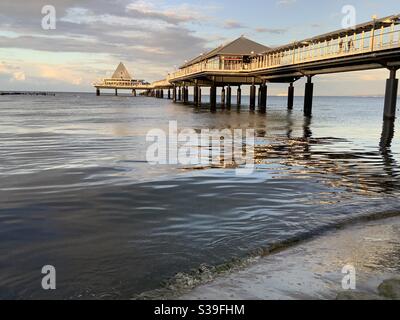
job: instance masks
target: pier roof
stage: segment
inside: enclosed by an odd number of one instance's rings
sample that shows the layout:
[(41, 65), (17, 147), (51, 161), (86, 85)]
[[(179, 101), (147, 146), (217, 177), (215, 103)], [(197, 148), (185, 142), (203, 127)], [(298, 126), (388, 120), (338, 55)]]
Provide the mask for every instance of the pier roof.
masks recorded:
[(121, 62), (118, 66), (114, 73), (112, 77), (112, 79), (119, 79), (128, 80), (132, 80), (132, 78), (126, 68), (124, 64)]
[(224, 45), (222, 45), (212, 50), (207, 53), (201, 55), (184, 64), (181, 68), (184, 68), (202, 61), (209, 59), (213, 57), (222, 55), (243, 56), (249, 56), (253, 54), (257, 54), (269, 50), (270, 48), (261, 44), (251, 40), (243, 36), (242, 36)]

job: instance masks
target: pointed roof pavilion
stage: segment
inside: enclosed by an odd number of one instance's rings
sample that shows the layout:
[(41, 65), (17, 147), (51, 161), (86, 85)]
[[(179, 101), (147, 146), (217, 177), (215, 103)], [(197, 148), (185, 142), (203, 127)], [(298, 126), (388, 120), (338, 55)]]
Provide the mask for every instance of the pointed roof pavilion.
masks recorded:
[(114, 73), (112, 77), (112, 79), (113, 79), (132, 80), (133, 79), (126, 68), (124, 64), (121, 62), (118, 66)]
[(199, 56), (183, 65), (181, 68), (185, 68), (201, 61), (207, 60), (214, 57), (223, 55), (232, 56), (249, 56), (260, 53), (270, 50), (270, 48), (247, 38), (244, 36), (242, 36), (228, 43)]

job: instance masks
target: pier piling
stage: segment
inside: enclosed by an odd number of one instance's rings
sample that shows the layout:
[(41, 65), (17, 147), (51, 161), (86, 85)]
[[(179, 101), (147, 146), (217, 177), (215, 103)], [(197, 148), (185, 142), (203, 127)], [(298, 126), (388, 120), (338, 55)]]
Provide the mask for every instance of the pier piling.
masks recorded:
[(172, 93), (173, 97), (173, 102), (175, 102), (176, 104), (177, 98), (176, 85), (174, 85), (173, 88), (173, 95)]
[(266, 111), (267, 103), (267, 86), (264, 82), (260, 87), (260, 97), (259, 99), (260, 103), (259, 107), (261, 112), (265, 112)]
[(232, 93), (232, 89), (230, 85), (229, 86), (228, 84), (227, 89), (226, 95), (227, 93), (226, 100), (226, 105), (229, 110), (231, 107)]
[(304, 115), (308, 117), (312, 116), (313, 97), (314, 84), (312, 82), (312, 76), (307, 76), (307, 82), (305, 86), (304, 108)]
[(100, 89), (97, 88), (96, 91), (96, 96), (100, 96)]
[(241, 104), (241, 87), (239, 84), (237, 91), (237, 107), (240, 108)]
[(250, 110), (255, 110), (256, 98), (256, 87), (253, 83), (253, 85), (251, 85), (250, 90)]
[(195, 80), (195, 84), (193, 90), (194, 90), (193, 95), (193, 101), (195, 106), (198, 106), (198, 96), (199, 88), (197, 80)]
[(118, 89), (115, 89), (115, 96), (118, 96)]
[(223, 85), (221, 92), (221, 103), (222, 107), (225, 107), (226, 97), (226, 91), (224, 86)]
[(288, 89), (288, 109), (291, 110), (293, 109), (294, 103), (294, 88), (293, 83), (290, 83), (290, 85)]
[(200, 108), (202, 101), (202, 90), (200, 86), (198, 88), (198, 93), (197, 106), (199, 106)]
[(390, 76), (386, 83), (385, 103), (384, 108), (384, 120), (394, 120), (396, 117), (397, 94), (398, 92), (398, 84), (399, 80), (396, 77), (396, 75), (397, 69), (393, 68), (394, 69), (390, 69)]
[(210, 91), (210, 100), (211, 110), (216, 110), (216, 87), (214, 83), (212, 86), (211, 84)]

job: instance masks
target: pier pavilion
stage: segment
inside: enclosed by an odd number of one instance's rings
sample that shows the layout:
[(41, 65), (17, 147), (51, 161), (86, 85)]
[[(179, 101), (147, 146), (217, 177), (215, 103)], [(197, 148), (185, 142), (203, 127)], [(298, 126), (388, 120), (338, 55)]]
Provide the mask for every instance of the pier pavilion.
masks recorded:
[(100, 89), (111, 89), (115, 90), (115, 94), (117, 97), (119, 89), (124, 90), (131, 90), (133, 96), (136, 96), (138, 90), (147, 90), (149, 85), (143, 80), (135, 80), (133, 79), (123, 63), (121, 62), (113, 74), (111, 78), (105, 78), (100, 81), (93, 84), (96, 89), (96, 95), (100, 97)]

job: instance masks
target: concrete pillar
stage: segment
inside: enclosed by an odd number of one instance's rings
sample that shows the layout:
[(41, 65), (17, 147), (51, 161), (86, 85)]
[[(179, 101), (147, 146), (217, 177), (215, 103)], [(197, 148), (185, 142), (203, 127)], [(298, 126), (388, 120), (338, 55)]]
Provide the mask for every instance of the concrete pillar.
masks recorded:
[(118, 96), (118, 90), (119, 89), (115, 88), (115, 96)]
[(135, 98), (137, 95), (137, 94), (135, 89), (132, 90), (132, 94)]
[(390, 76), (386, 83), (385, 103), (384, 106), (384, 120), (394, 120), (396, 117), (396, 106), (397, 102), (398, 84), (399, 80), (397, 78), (396, 80), (396, 75), (397, 69), (391, 69), (390, 72)]
[(96, 88), (96, 96), (100, 96), (100, 89), (98, 88)]
[(241, 86), (238, 86), (237, 93), (237, 106), (240, 107), (241, 105)]
[(222, 107), (225, 107), (225, 102), (226, 94), (225, 87), (222, 87), (221, 94), (221, 103)]
[(290, 83), (290, 85), (288, 89), (288, 109), (291, 110), (293, 109), (294, 103), (294, 88), (293, 83)]
[(210, 88), (210, 102), (211, 108), (212, 110), (216, 110), (216, 89), (217, 89), (215, 85), (213, 84)]
[(260, 89), (260, 111), (264, 112), (266, 111), (267, 103), (267, 86), (265, 83), (260, 86), (261, 91)]
[(164, 91), (162, 88), (160, 91), (160, 98), (163, 99), (164, 97)]
[(305, 86), (304, 108), (304, 115), (308, 117), (312, 116), (313, 97), (314, 84), (312, 82), (312, 76), (307, 76), (307, 82)]
[(179, 86), (178, 91), (178, 101), (181, 101), (182, 99), (182, 88), (183, 87)]
[(232, 94), (232, 89), (230, 85), (228, 85), (226, 95), (227, 93), (226, 100), (226, 105), (229, 110), (231, 108)]
[(262, 90), (262, 85), (260, 85), (258, 91), (258, 106), (261, 110), (262, 104), (261, 100)]
[(170, 101), (171, 97), (171, 91), (172, 90), (168, 89), (168, 98)]
[(255, 110), (256, 100), (256, 86), (253, 84), (250, 88), (250, 108), (251, 110)]

